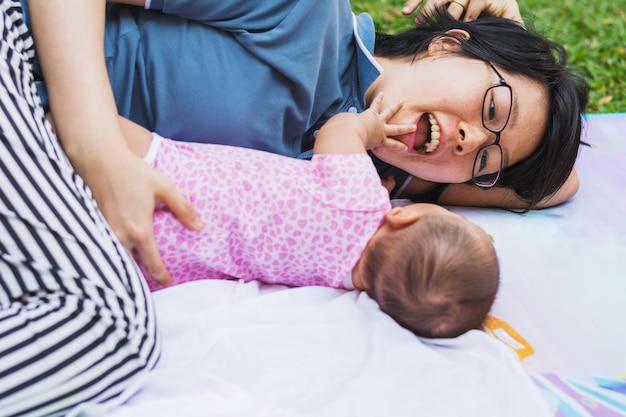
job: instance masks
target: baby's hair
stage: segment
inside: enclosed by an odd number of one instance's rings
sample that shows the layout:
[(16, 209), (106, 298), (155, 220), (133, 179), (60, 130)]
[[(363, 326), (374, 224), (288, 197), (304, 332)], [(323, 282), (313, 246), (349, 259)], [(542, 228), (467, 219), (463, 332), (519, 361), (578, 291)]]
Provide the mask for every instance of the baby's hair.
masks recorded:
[(499, 284), (499, 268), (495, 250), (489, 239), (482, 239), (462, 221), (455, 222), (435, 214), (428, 214), (418, 221), (391, 235), (384, 236), (371, 243), (367, 255), (363, 259), (363, 276), (368, 295), (377, 301), (381, 309), (403, 326), (419, 336), (433, 338), (449, 338), (458, 336), (472, 329), (480, 329), (494, 302)]

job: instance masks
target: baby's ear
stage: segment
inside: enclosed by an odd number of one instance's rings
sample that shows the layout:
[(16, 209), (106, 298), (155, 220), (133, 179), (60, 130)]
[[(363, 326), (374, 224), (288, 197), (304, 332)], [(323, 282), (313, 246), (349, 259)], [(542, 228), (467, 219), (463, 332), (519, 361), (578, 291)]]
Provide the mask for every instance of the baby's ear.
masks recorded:
[(395, 207), (386, 215), (386, 219), (392, 227), (400, 229), (414, 223), (420, 219), (421, 215), (417, 212), (412, 210), (408, 210), (403, 207)]
[(428, 55), (433, 56), (441, 52), (455, 52), (460, 50), (460, 44), (458, 38), (461, 38), (467, 40), (471, 37), (467, 31), (460, 29), (451, 29), (443, 35), (433, 39), (430, 43), (428, 49)]

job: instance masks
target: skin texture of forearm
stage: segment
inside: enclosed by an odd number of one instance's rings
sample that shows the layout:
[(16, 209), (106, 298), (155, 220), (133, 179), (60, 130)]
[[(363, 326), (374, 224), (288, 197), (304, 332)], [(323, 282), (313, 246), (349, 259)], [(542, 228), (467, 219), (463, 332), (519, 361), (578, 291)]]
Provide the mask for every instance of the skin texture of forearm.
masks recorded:
[(56, 134), (76, 171), (91, 189), (101, 211), (116, 235), (128, 251), (139, 256), (149, 274), (165, 286), (169, 283), (170, 277), (161, 258), (153, 236), (152, 214), (156, 205), (163, 203), (189, 228), (197, 230), (204, 225), (186, 199), (165, 176), (145, 163), (131, 152), (124, 138), (106, 68), (104, 56), (104, 30), (106, 1), (102, 0), (67, 0), (63, 1), (29, 0), (32, 27), (36, 49), (46, 81)]
[[(467, 206), (474, 207), (494, 207), (508, 209), (524, 209), (528, 206), (525, 201), (519, 198), (513, 190), (505, 188), (497, 187), (487, 190), (480, 190), (475, 186), (467, 184), (451, 184), (443, 192), (438, 202), (445, 205)], [(555, 194), (545, 198), (532, 209), (539, 209), (552, 207), (563, 203), (573, 197), (578, 190), (579, 182), (577, 174), (575, 170), (573, 170), (566, 182)]]
[(143, 159), (148, 152), (152, 139), (152, 133), (138, 124), (131, 121), (119, 115), (119, 123), (128, 146), (132, 153), (138, 157)]
[(37, 53), (45, 76), (57, 133), (67, 154), (78, 173), (88, 178), (87, 167), (94, 166), (93, 162), (101, 160), (103, 155), (114, 153), (125, 146), (117, 121), (117, 112), (104, 61), (104, 40), (105, 0), (66, 0), (61, 7), (58, 2), (51, 2), (47, 0), (29, 0), (33, 34), (35, 39)]
[(579, 178), (575, 169), (573, 169), (570, 175), (563, 186), (555, 193), (550, 196), (545, 198), (538, 203), (535, 209), (547, 208), (561, 204), (567, 201), (573, 197), (577, 192), (579, 188)]

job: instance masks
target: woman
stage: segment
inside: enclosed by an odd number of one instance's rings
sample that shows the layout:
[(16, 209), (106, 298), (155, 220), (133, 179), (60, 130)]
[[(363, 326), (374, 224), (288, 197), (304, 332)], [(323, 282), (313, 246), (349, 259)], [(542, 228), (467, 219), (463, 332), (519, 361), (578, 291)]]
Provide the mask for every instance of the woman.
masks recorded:
[[(479, 40), (475, 36), (493, 24), (450, 22), (446, 28), (431, 28), (419, 51), (406, 42), (402, 48), (403, 35), (376, 38), (372, 21), (367, 15), (353, 16), (348, 1), (314, 2), (277, 0), (259, 3), (241, 2), (218, 2), (152, 1), (151, 7), (166, 6), (162, 12), (115, 4), (108, 8), (104, 41), (104, 6), (74, 0), (62, 11), (44, 0), (30, 0), (32, 25), (58, 131), (70, 160), (92, 189), (104, 215), (127, 248), (138, 252), (150, 273), (168, 277), (152, 239), (150, 219), (154, 204), (167, 197), (174, 205), (170, 207), (186, 225), (195, 217), (187, 204), (175, 196), (169, 183), (144, 167), (126, 149), (114, 117), (119, 113), (164, 136), (198, 142), (208, 137), (225, 138), (228, 144), (267, 150), (291, 156), (306, 156), (318, 129), (330, 116), (341, 111), (362, 111), (366, 100), (384, 84), (386, 99), (405, 101), (402, 123), (419, 121), (426, 131), (431, 114), (447, 141), (432, 152), (410, 150), (406, 155), (377, 155), (382, 159), (416, 176), (403, 196), (440, 192), (440, 203), (523, 208), (559, 203), (573, 195), (577, 184), (572, 168), (580, 136), (580, 118), (587, 92), (552, 55), (564, 50), (520, 29), (504, 41), (497, 27)], [(507, 126), (484, 127), (480, 114), (486, 90), (502, 81), (513, 89), (512, 117)], [(501, 141), (489, 149), (502, 150), (503, 171), (497, 186), (485, 191), (469, 183), (479, 149), (497, 140)], [(427, 46), (447, 31), (451, 31), (439, 50)], [(396, 171), (397, 183), (405, 186), (407, 175)], [(438, 183), (455, 183), (443, 190)], [(127, 3), (143, 4), (143, 0), (131, 0)], [(108, 74), (102, 59), (105, 54)]]

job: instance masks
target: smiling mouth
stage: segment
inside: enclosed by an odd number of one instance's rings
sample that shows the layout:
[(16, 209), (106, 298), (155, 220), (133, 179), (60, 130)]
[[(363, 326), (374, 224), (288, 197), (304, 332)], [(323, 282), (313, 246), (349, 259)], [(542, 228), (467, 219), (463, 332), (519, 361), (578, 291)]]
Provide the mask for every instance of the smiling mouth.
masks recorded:
[[(414, 150), (418, 152), (432, 153), (439, 147), (441, 134), (437, 120), (429, 113), (425, 113), (419, 120), (417, 125), (416, 140), (416, 145), (414, 146)], [(421, 145), (417, 145), (418, 142)]]

